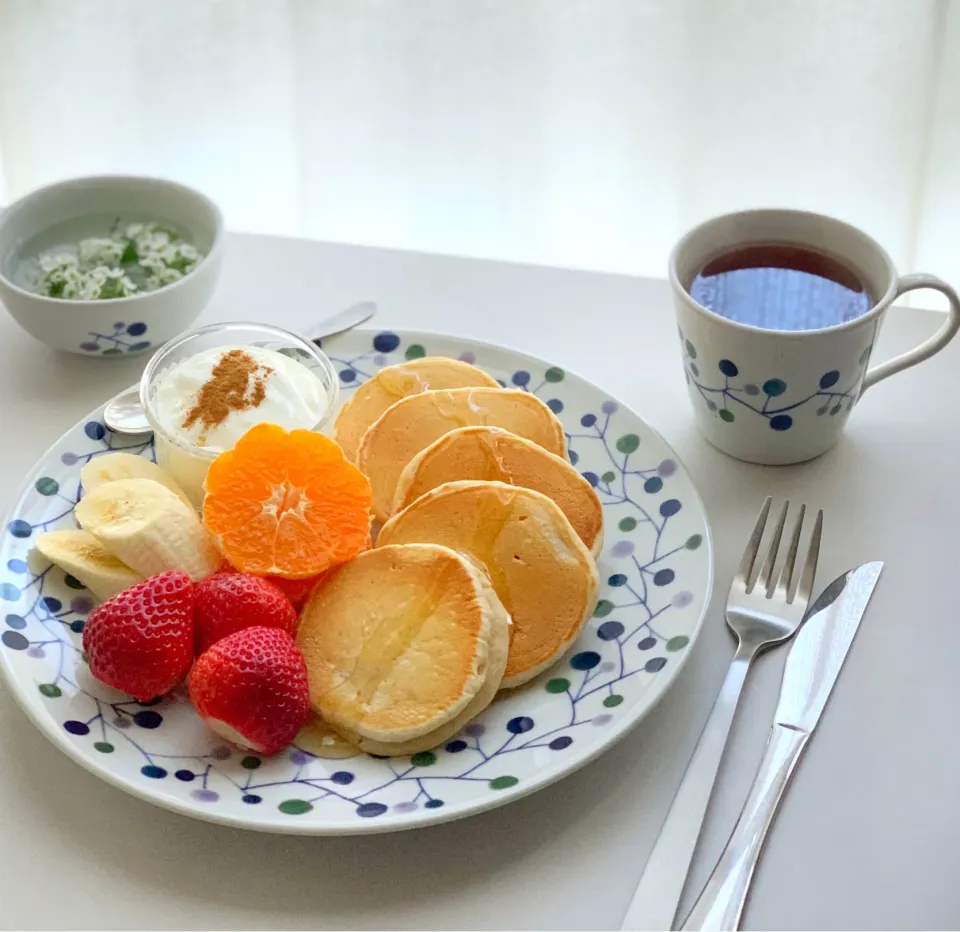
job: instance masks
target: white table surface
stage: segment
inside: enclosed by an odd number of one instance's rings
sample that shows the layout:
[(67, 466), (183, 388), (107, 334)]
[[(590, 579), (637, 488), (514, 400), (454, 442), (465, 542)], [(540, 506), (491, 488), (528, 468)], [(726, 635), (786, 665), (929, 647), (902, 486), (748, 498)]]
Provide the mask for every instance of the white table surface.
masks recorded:
[[(720, 613), (727, 585), (762, 497), (769, 492), (826, 509), (820, 585), (854, 563), (881, 558), (887, 567), (836, 690), (768, 839), (745, 917), (746, 929), (957, 928), (960, 924), (960, 747), (960, 621), (956, 607), (960, 562), (958, 506), (952, 492), (960, 457), (960, 340), (933, 360), (872, 390), (857, 409), (838, 448), (809, 465), (771, 469), (740, 464), (709, 447), (691, 424), (667, 285), (649, 280), (260, 237), (232, 236), (220, 289), (203, 319), (259, 319), (297, 328), (364, 298), (380, 302), (377, 326), (447, 331), (510, 345), (582, 374), (635, 408), (672, 443), (700, 486), (714, 531), (718, 583), (704, 630), (676, 684), (645, 721), (598, 761), (552, 787), (498, 811), (419, 832), (341, 839), (265, 836), (193, 821), (124, 795), (68, 761), (37, 732), (8, 695), (0, 695), (0, 809), (0, 924), (6, 929), (299, 929), (482, 928), (611, 929), (618, 925), (733, 652)], [(66, 428), (139, 375), (142, 361), (104, 361), (54, 354), (0, 315), (0, 498), (5, 511), (35, 460)], [(726, 838), (759, 760), (775, 702), (785, 650), (761, 658), (750, 680), (683, 905), (688, 908)], [(907, 349), (938, 325), (931, 312), (892, 311), (874, 358)]]

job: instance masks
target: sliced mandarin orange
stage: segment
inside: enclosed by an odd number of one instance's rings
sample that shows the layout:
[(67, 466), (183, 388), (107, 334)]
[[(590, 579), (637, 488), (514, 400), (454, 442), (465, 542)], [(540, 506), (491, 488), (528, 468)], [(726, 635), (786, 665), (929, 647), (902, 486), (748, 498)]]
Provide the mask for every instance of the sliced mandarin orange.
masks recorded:
[(356, 467), (346, 461), (339, 446), (325, 436), (306, 430), (287, 431), (277, 425), (261, 424), (248, 431), (231, 451), (221, 454), (212, 464), (206, 477), (203, 522), (216, 540), (223, 556), (235, 567), (244, 572), (295, 579), (309, 578), (353, 557), (366, 546), (370, 527), (371, 493), (369, 483)]

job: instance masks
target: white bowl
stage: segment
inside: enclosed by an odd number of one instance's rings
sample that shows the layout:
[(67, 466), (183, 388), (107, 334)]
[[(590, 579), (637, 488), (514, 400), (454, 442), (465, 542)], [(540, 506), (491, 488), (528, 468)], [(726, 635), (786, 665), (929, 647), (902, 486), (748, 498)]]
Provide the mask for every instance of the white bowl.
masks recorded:
[[(174, 182), (146, 177), (105, 176), (75, 179), (41, 188), (18, 200), (0, 215), (0, 300), (14, 319), (31, 335), (55, 349), (85, 355), (111, 357), (140, 353), (162, 344), (191, 325), (211, 299), (219, 275), (224, 239), (223, 217), (215, 204), (200, 192)], [(117, 299), (82, 301), (46, 297), (31, 292), (22, 279), (25, 260), (59, 243), (107, 233), (110, 217), (120, 217), (129, 222), (154, 220), (181, 229), (205, 256), (192, 271), (178, 281), (152, 292)]]

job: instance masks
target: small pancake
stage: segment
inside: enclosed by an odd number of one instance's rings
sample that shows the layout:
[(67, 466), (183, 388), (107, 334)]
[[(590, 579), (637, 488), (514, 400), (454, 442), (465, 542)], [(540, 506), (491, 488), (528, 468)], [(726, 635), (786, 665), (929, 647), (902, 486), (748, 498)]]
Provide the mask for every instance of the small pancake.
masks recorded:
[[(448, 741), (491, 703), (500, 688), (508, 660), (511, 626), (504, 612), (503, 623), (494, 624), (487, 661), (487, 676), (483, 685), (465, 709), (454, 719), (422, 737), (402, 742), (380, 742), (363, 738), (346, 730), (343, 736), (367, 753), (389, 756), (405, 756), (432, 749)], [(492, 598), (499, 607), (501, 605), (493, 589), (488, 585), (485, 589), (486, 598)]]
[(348, 461), (354, 462), (364, 433), (390, 406), (402, 398), (425, 391), (466, 387), (500, 387), (495, 379), (476, 367), (458, 360), (441, 357), (426, 357), (383, 368), (375, 377), (360, 386), (341, 410), (335, 422), (335, 438)]
[(595, 561), (556, 503), (539, 492), (498, 482), (459, 481), (445, 484), (427, 493), (391, 519), (381, 528), (378, 545), (408, 544), (414, 542), (435, 542), (465, 553), (484, 565), (502, 604), (513, 620), (512, 639), (502, 686), (508, 688), (523, 684), (556, 661), (575, 639), (595, 607), (599, 576)]
[(393, 743), (415, 740), (453, 721), (472, 705), (487, 683), (493, 632), (507, 627), (507, 615), (486, 578), (468, 559), (445, 547), (430, 544), (380, 548), (366, 552), (334, 571), (314, 592), (302, 613), (297, 640), (307, 665), (311, 705), (336, 730), (355, 741), (366, 740)]
[(401, 474), (393, 503), (393, 513), (397, 513), (428, 491), (448, 482), (462, 480), (498, 481), (539, 491), (557, 503), (589, 550), (596, 556), (602, 547), (603, 517), (602, 507), (594, 488), (565, 460), (524, 439), (498, 427), (465, 427), (449, 432), (414, 457)]
[(400, 475), (413, 457), (451, 430), (469, 426), (498, 426), (535, 443), (554, 454), (565, 457), (566, 447), (563, 427), (549, 408), (534, 395), (523, 391), (486, 388), (463, 388), (441, 391), (429, 391), (402, 399), (385, 411), (363, 436), (356, 464), (371, 482), (374, 515), (382, 522), (389, 518)]

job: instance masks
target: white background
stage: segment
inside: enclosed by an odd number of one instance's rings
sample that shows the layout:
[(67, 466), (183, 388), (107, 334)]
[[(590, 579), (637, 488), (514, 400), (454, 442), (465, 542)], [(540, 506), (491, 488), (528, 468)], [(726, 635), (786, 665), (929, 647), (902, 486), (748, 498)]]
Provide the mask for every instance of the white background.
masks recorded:
[(691, 223), (719, 211), (757, 205), (797, 206), (840, 215), (879, 237), (903, 271), (923, 270), (960, 280), (960, 6), (955, 0), (168, 0), (140, 4), (123, 0), (0, 0), (0, 167), (8, 200), (51, 180), (84, 173), (135, 172), (169, 176), (201, 187), (222, 204), (233, 229), (663, 277), (669, 246)]

